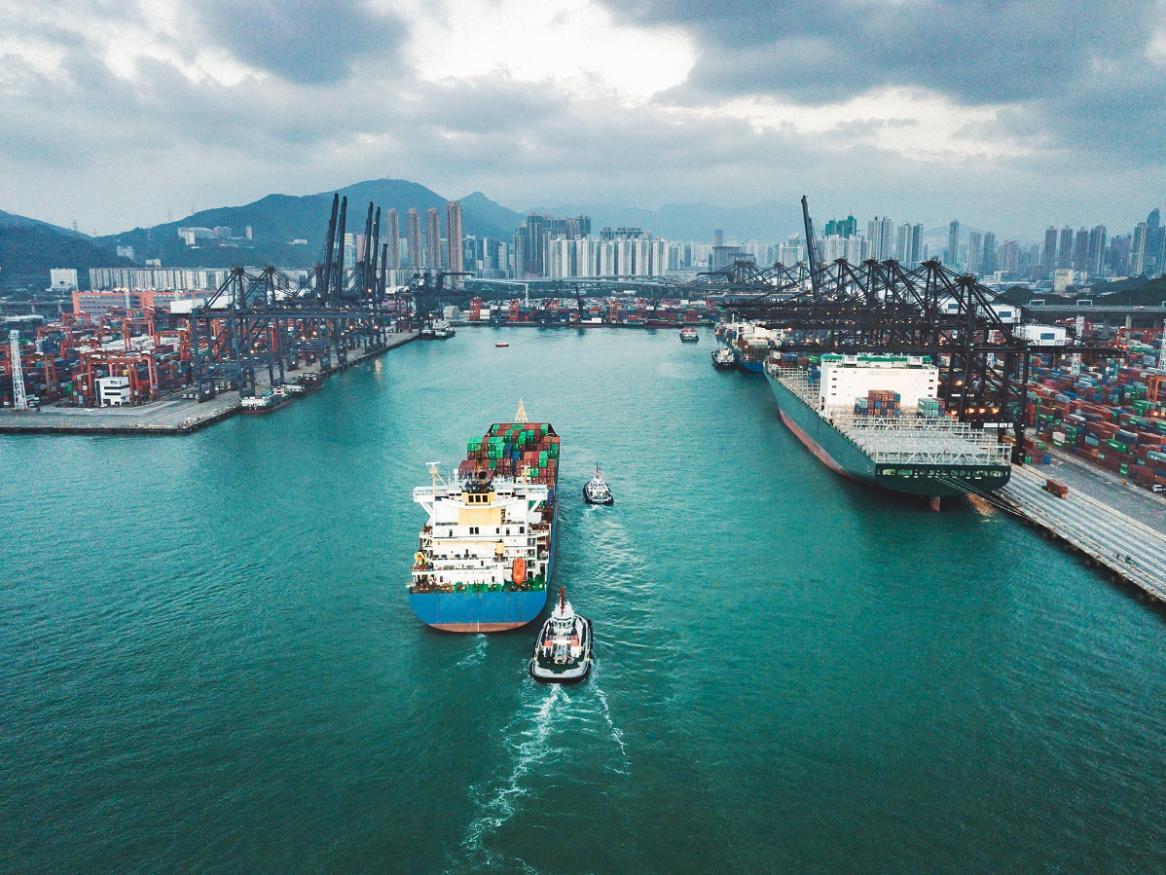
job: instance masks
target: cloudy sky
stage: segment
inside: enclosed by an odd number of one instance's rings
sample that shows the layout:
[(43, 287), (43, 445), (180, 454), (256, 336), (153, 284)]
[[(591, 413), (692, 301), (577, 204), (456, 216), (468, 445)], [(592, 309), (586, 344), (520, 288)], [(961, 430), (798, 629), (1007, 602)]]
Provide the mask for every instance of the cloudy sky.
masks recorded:
[(1003, 235), (1037, 239), (1048, 222), (1126, 229), (1166, 197), (1166, 0), (939, 2), (928, 0), (796, 0), (782, 3), (694, 0), (297, 0), (86, 0), (0, 0), (0, 209), (105, 233), (180, 217), (194, 209), (247, 202), (270, 192), (309, 193), (380, 175), (412, 179), (454, 198), (478, 189), (516, 210), (562, 202), (638, 206), (701, 202), (728, 206), (793, 201), (807, 192), (819, 218), (847, 211), (939, 225), (953, 217)]

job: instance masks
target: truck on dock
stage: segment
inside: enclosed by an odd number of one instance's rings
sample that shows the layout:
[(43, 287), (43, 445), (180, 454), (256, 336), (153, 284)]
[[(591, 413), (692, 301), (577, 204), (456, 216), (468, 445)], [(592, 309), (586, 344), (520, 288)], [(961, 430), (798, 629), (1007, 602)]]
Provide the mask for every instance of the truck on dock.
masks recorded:
[(1059, 498), (1066, 498), (1069, 492), (1069, 487), (1063, 482), (1051, 478), (1047, 478), (1043, 488), (1047, 492)]

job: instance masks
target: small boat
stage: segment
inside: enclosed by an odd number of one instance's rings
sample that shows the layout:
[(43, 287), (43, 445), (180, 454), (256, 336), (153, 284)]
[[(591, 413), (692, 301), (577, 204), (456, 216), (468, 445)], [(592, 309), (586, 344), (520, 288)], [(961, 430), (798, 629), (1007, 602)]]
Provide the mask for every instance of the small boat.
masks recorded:
[(436, 319), (424, 323), (419, 332), (420, 339), (431, 339), (444, 340), (454, 336), (456, 332), (449, 321), (444, 319)]
[(592, 661), (592, 626), (590, 620), (575, 613), (571, 605), (565, 598), (565, 587), (561, 587), (558, 601), (551, 615), (545, 622), (535, 643), (534, 652), (529, 664), (529, 672), (535, 680), (546, 683), (573, 683), (585, 679), (589, 673)]
[(695, 327), (688, 326), (688, 327), (681, 328), (679, 333), (681, 342), (699, 342), (699, 333)]
[(736, 359), (731, 349), (721, 347), (714, 351), (711, 357), (714, 368), (720, 370), (733, 369), (736, 365)]
[(597, 505), (611, 505), (615, 502), (613, 496), (601, 473), (600, 468), (597, 464), (595, 476), (584, 485), (583, 493), (586, 503)]
[(506, 341), (499, 341), (495, 343), (495, 348), (508, 348), (510, 344)]
[(265, 414), (278, 409), (290, 402), (293, 396), (290, 390), (283, 386), (278, 386), (261, 396), (253, 397), (245, 397), (241, 399), (241, 412), (247, 414)]

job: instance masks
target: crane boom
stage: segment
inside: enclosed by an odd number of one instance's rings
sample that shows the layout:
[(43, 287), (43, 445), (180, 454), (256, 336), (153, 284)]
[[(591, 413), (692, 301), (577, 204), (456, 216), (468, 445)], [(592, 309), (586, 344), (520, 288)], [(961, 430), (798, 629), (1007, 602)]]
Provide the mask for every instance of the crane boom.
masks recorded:
[(807, 197), (803, 194), (801, 201), (805, 229), (807, 252), (807, 259), (809, 263), (811, 283), (815, 294), (820, 292), (820, 280), (819, 273), (822, 266), (821, 254), (818, 250), (816, 237), (814, 231), (812, 220), (809, 213)]

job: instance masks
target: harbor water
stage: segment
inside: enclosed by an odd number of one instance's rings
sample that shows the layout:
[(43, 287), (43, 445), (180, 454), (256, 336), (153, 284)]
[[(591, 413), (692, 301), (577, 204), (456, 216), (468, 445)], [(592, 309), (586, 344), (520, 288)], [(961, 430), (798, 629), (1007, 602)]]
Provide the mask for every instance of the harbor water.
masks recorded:
[[(998, 510), (953, 499), (936, 515), (920, 499), (877, 492), (831, 474), (782, 427), (764, 378), (711, 368), (712, 335), (681, 345), (675, 331), (463, 329), (449, 342), (413, 343), (329, 380), (320, 391), (268, 417), (238, 417), (186, 438), (0, 436), (0, 871), (517, 871), (579, 873), (725, 871), (1161, 871), (1166, 858), (1162, 787), (1166, 769), (1166, 617)], [(595, 625), (595, 668), (589, 682), (569, 688), (536, 685), (526, 667), (537, 625), (494, 636), (440, 634), (420, 624), (407, 606), (405, 584), (424, 514), (410, 499), (431, 461), (456, 466), (467, 439), (512, 416), (521, 397), (531, 418), (551, 422), (563, 440), (557, 584)], [(580, 490), (600, 462), (617, 500), (613, 508), (584, 506)]]

